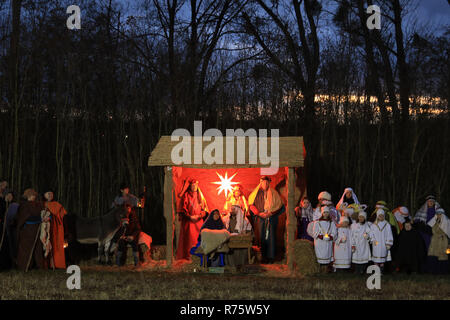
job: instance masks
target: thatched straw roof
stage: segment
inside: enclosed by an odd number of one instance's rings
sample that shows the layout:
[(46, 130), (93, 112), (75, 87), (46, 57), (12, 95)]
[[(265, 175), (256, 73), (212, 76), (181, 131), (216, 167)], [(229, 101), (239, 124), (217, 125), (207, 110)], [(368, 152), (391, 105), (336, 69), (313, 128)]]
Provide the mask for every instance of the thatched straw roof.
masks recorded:
[[(223, 164), (207, 164), (202, 158), (202, 163), (198, 164), (194, 164), (194, 137), (191, 137), (191, 164), (179, 164), (173, 163), (171, 155), (174, 147), (181, 143), (182, 139), (173, 141), (170, 136), (162, 136), (150, 156), (148, 162), (148, 166), (177, 166), (193, 168), (256, 168), (269, 167), (271, 163), (267, 164), (260, 163), (260, 156), (256, 157), (256, 163), (250, 163), (249, 158), (249, 148), (254, 154), (258, 155), (257, 149), (259, 145), (267, 145), (267, 153), (273, 164), (275, 159), (271, 156), (271, 138), (255, 138), (257, 143), (253, 143), (249, 147), (249, 139), (251, 142), (253, 138), (244, 137), (245, 141), (245, 163), (238, 163), (237, 158), (238, 150), (242, 153), (243, 140), (240, 145), (236, 136), (227, 141), (225, 136), (223, 140)], [(304, 150), (303, 137), (279, 137), (279, 151), (278, 153), (279, 167), (304, 167)], [(234, 164), (226, 164), (227, 154), (227, 142), (230, 152), (234, 150)], [(202, 144), (202, 152), (204, 152), (205, 148), (213, 142), (205, 141)], [(234, 149), (229, 147), (234, 145)]]

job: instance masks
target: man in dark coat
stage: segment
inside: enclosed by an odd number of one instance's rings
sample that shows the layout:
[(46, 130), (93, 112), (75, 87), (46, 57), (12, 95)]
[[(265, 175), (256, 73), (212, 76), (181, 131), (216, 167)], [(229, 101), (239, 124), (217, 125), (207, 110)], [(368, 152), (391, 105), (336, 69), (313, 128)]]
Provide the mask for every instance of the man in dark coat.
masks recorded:
[(24, 193), (24, 197), (26, 200), (20, 206), (16, 216), (16, 222), (18, 239), (17, 262), (17, 266), (19, 270), (25, 271), (35, 266), (41, 269), (45, 269), (49, 266), (44, 256), (44, 252), (43, 245), (39, 238), (41, 219), (41, 212), (44, 208), (44, 204), (36, 200), (37, 196), (37, 192), (31, 189), (27, 189)]
[(138, 250), (138, 246), (139, 236), (141, 232), (141, 227), (138, 218), (133, 207), (126, 205), (125, 206), (127, 213), (126, 217), (122, 218), (121, 225), (121, 229), (117, 232), (121, 235), (118, 244), (118, 249), (116, 257), (116, 262), (118, 266), (122, 266), (122, 255), (126, 260), (127, 245), (131, 245), (133, 251), (134, 263), (136, 267), (139, 263)]
[(425, 256), (425, 246), (424, 241), (420, 234), (416, 229), (412, 227), (411, 221), (407, 218), (405, 221), (403, 230), (400, 233), (398, 237), (398, 245), (396, 255), (397, 265), (401, 272), (405, 271), (408, 273), (412, 272), (417, 273), (421, 271), (421, 263)]

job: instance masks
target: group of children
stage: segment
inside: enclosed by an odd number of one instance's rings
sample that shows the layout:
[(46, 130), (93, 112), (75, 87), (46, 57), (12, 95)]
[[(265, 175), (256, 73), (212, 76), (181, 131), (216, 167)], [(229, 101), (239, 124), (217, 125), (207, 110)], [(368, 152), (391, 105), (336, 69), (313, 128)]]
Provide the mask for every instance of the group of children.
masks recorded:
[(429, 196), (424, 206), (419, 210), (414, 219), (410, 217), (408, 209), (404, 207), (397, 208), (391, 212), (384, 201), (378, 201), (374, 210), (369, 216), (366, 211), (368, 206), (359, 203), (355, 194), (351, 188), (346, 188), (336, 208), (331, 201), (331, 195), (325, 191), (320, 193), (318, 198), (319, 204), (314, 210), (307, 198), (302, 199), (300, 206), (296, 210), (298, 222), (298, 233), (297, 238), (311, 240), (314, 244), (317, 261), (325, 271), (343, 272), (352, 269), (357, 273), (363, 274), (370, 262), (380, 266), (381, 272), (385, 272), (385, 264), (389, 263), (391, 271), (448, 273), (448, 254), (450, 247), (450, 221), (433, 196)]

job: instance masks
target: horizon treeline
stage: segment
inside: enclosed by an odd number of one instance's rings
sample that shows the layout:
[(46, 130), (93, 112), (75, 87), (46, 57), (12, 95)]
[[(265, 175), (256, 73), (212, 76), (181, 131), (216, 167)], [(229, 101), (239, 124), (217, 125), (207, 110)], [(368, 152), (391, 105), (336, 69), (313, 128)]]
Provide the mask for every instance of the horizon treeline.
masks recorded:
[[(203, 120), (203, 128), (278, 129), (281, 136), (303, 136), (307, 153), (306, 162), (308, 193), (314, 204), (319, 191), (328, 190), (337, 203), (345, 187), (352, 186), (360, 200), (372, 209), (377, 200), (386, 200), (392, 208), (403, 205), (415, 213), (428, 194), (435, 194), (445, 210), (450, 211), (450, 120), (448, 104), (450, 94), (449, 25), (424, 24), (418, 17), (417, 1), (391, 0), (271, 0), (135, 0), (68, 1), (46, 0), (11, 0), (0, 2), (0, 179), (6, 179), (18, 195), (30, 186), (41, 192), (52, 188), (61, 203), (71, 212), (86, 216), (95, 216), (108, 211), (122, 181), (130, 183), (132, 193), (139, 194), (147, 186), (147, 201), (142, 223), (157, 243), (164, 241), (165, 223), (162, 213), (163, 169), (147, 167), (148, 157), (161, 135), (169, 135), (178, 127), (192, 131), (194, 120)], [(68, 30), (66, 8), (74, 3), (81, 8), (81, 30)], [(381, 6), (381, 30), (367, 28), (366, 7), (373, 4)]]

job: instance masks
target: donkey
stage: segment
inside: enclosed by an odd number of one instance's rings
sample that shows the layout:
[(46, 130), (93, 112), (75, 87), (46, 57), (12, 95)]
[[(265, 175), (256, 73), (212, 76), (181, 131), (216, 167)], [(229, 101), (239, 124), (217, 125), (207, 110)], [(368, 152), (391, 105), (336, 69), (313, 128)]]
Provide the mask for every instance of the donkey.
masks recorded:
[(68, 246), (75, 245), (76, 241), (82, 244), (97, 244), (98, 262), (101, 264), (105, 263), (110, 263), (110, 258), (109, 251), (112, 239), (116, 232), (119, 231), (121, 218), (126, 217), (127, 211), (125, 207), (120, 206), (112, 209), (106, 214), (101, 216), (90, 218), (84, 218), (74, 214), (67, 215), (67, 234)]

